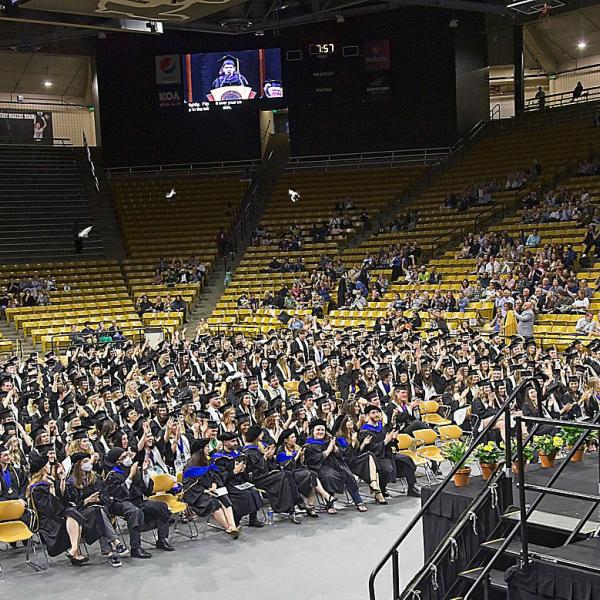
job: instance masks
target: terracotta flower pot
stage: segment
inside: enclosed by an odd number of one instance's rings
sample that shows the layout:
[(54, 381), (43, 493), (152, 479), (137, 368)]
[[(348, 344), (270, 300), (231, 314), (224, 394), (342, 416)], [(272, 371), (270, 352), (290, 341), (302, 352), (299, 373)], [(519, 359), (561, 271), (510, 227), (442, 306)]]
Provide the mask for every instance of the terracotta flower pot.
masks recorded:
[(458, 470), (453, 477), (454, 482), (457, 487), (465, 487), (469, 485), (470, 475), (471, 470), (469, 467), (465, 467)]
[(584, 449), (583, 447), (579, 447), (575, 452), (571, 458), (571, 462), (581, 462), (583, 461), (584, 453)]
[(480, 463), (481, 473), (483, 480), (487, 481), (491, 478), (497, 467), (499, 463)]
[(556, 456), (555, 454), (547, 455), (540, 452), (539, 451), (539, 456), (542, 468), (553, 468), (555, 465)]

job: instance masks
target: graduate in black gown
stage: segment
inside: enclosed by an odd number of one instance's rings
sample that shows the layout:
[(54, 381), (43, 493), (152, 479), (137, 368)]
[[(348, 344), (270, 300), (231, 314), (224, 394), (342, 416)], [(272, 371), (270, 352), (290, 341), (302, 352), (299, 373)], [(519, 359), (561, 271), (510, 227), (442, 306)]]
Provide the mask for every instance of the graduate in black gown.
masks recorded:
[(316, 502), (316, 494), (319, 493), (326, 503), (330, 503), (333, 498), (322, 486), (315, 472), (310, 469), (303, 464), (304, 452), (304, 448), (297, 445), (297, 433), (292, 429), (287, 429), (279, 436), (278, 445), (275, 456), (276, 461), (280, 467), (293, 473), (299, 491), (307, 500), (305, 507), (307, 515), (314, 518), (318, 517)]
[(258, 489), (266, 492), (273, 511), (277, 513), (286, 514), (292, 522), (299, 524), (300, 522), (295, 515), (295, 506), (302, 501), (293, 473), (287, 470), (280, 470), (274, 461), (275, 447), (271, 446), (263, 451), (261, 447), (262, 443), (263, 431), (258, 425), (250, 427), (246, 435), (246, 444), (243, 449), (243, 454), (247, 457), (246, 468), (249, 479)]
[(122, 448), (114, 447), (108, 453), (105, 460), (107, 469), (106, 481), (107, 489), (111, 504), (111, 512), (116, 515), (122, 516), (127, 522), (130, 539), (131, 553), (132, 557), (144, 559), (152, 558), (152, 554), (141, 547), (141, 531), (157, 528), (157, 537), (156, 548), (169, 552), (175, 550), (168, 541), (170, 513), (165, 503), (148, 500), (147, 497), (152, 495), (153, 485), (147, 471), (149, 464), (147, 458), (140, 467), (139, 462), (133, 462), (132, 453), (126, 451)]
[(375, 456), (378, 472), (382, 495), (387, 496), (386, 488), (388, 483), (395, 481), (397, 477), (406, 479), (408, 487), (407, 495), (420, 498), (420, 491), (416, 488), (415, 463), (408, 457), (401, 454), (393, 454), (391, 448), (397, 436), (398, 432), (394, 430), (389, 431), (383, 424), (381, 407), (374, 405), (367, 405), (364, 410), (367, 421), (361, 428), (358, 435), (358, 443), (368, 442), (363, 447), (362, 451), (370, 452)]
[(201, 517), (213, 516), (226, 533), (234, 539), (238, 538), (240, 529), (236, 524), (231, 501), (228, 495), (218, 467), (211, 463), (209, 452), (210, 439), (204, 438), (193, 441), (190, 449), (192, 454), (183, 471), (183, 497), (185, 502)]
[(261, 509), (263, 503), (260, 494), (249, 480), (246, 471), (246, 460), (239, 450), (238, 436), (234, 433), (224, 432), (219, 438), (223, 445), (222, 450), (211, 453), (211, 459), (218, 468), (232, 504), (236, 525), (244, 515), (249, 515), (249, 527), (263, 528), (264, 523), (258, 519), (257, 511)]
[(39, 524), (38, 530), (49, 555), (53, 557), (59, 555), (64, 552), (73, 566), (81, 566), (87, 563), (89, 559), (82, 554), (79, 547), (85, 521), (84, 517), (74, 507), (66, 507), (65, 491), (66, 475), (61, 464), (58, 468), (58, 477), (56, 481), (50, 474), (50, 468), (47, 455), (39, 454), (30, 458), (30, 465), (31, 477), (27, 492), (32, 510), (36, 513)]
[(120, 542), (108, 515), (108, 506), (110, 502), (104, 481), (93, 472), (94, 464), (90, 455), (82, 452), (71, 455), (71, 475), (67, 481), (65, 494), (68, 504), (76, 508), (85, 520), (84, 531), (92, 531), (99, 541), (102, 554), (107, 556), (111, 566), (119, 568), (122, 564), (118, 556), (128, 555), (128, 549)]
[(359, 512), (366, 512), (367, 508), (364, 504), (353, 474), (344, 459), (341, 450), (337, 445), (336, 438), (328, 435), (325, 422), (316, 418), (311, 423), (312, 434), (307, 438), (305, 446), (305, 463), (308, 467), (316, 472), (325, 489), (330, 493), (342, 493), (347, 490)]
[(359, 442), (357, 433), (354, 429), (354, 423), (348, 414), (337, 417), (333, 427), (333, 432), (336, 437), (337, 445), (343, 458), (348, 465), (351, 471), (363, 481), (368, 484), (378, 504), (384, 505), (388, 504), (381, 491), (377, 466), (376, 459), (372, 452), (366, 451), (365, 447), (370, 441), (368, 437)]

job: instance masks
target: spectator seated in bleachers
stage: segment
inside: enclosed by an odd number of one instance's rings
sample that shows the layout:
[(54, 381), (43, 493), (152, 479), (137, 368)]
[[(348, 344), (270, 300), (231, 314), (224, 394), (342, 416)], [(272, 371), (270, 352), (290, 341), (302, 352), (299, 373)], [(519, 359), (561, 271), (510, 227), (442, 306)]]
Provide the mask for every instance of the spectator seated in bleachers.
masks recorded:
[(586, 160), (580, 161), (576, 169), (575, 176), (593, 176), (600, 175), (600, 160), (596, 159)]

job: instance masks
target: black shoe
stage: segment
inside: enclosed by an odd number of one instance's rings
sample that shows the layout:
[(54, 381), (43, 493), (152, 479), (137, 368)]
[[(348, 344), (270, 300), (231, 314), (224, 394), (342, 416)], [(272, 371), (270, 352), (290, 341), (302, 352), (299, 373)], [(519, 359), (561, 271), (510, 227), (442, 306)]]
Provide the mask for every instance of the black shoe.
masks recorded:
[(390, 493), (386, 490), (384, 490), (383, 492), (382, 490), (382, 495), (386, 498), (390, 497)]
[(410, 497), (421, 498), (421, 492), (416, 487), (412, 486), (411, 485), (408, 489), (407, 494)]
[(265, 525), (265, 523), (257, 518), (253, 519), (250, 519), (249, 522), (248, 526), (250, 527), (259, 528), (263, 528)]
[(146, 559), (152, 558), (152, 554), (149, 552), (140, 547), (141, 548), (132, 548), (130, 553), (131, 557), (135, 558)]
[(129, 549), (124, 546), (125, 545), (120, 542), (115, 545), (114, 550), (115, 553), (122, 557), (127, 556), (129, 553)]
[(296, 505), (299, 510), (303, 511), (307, 511), (307, 507), (305, 503), (304, 502), (300, 502)]
[(78, 559), (73, 557), (69, 552), (64, 553), (70, 561), (73, 566), (82, 566), (86, 564), (89, 560), (89, 558), (87, 557), (83, 557)]
[(316, 508), (314, 507), (307, 507), (307, 509), (306, 513), (308, 517), (314, 518), (318, 518), (320, 516), (319, 515)]
[(156, 544), (156, 548), (167, 552), (171, 552), (175, 550), (173, 546), (166, 540), (158, 540)]
[(116, 568), (122, 567), (122, 562), (120, 558), (117, 554), (112, 554), (112, 555), (108, 557), (109, 564), (113, 567)]
[(301, 522), (298, 518), (294, 513), (290, 513), (288, 516), (290, 521), (295, 524), (301, 524)]

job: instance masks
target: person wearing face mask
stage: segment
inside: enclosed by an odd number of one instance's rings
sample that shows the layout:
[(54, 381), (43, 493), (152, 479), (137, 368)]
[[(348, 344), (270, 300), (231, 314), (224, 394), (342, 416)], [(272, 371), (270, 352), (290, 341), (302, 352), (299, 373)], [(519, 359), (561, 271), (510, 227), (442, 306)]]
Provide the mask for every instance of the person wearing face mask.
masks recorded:
[(71, 454), (71, 473), (66, 485), (66, 498), (69, 504), (75, 507), (85, 520), (84, 531), (88, 530), (89, 534), (84, 536), (87, 543), (92, 536), (99, 540), (102, 554), (108, 557), (109, 564), (113, 567), (123, 566), (119, 557), (127, 555), (128, 551), (118, 538), (107, 513), (106, 505), (108, 501), (104, 481), (94, 473), (94, 465), (92, 457), (88, 453), (82, 452)]
[(140, 470), (138, 461), (134, 463), (130, 453), (119, 447), (113, 447), (106, 456), (106, 483), (109, 496), (112, 502), (111, 511), (116, 515), (121, 516), (126, 520), (130, 538), (131, 556), (136, 558), (147, 559), (153, 555), (141, 547), (141, 533), (145, 523), (145, 530), (156, 526), (158, 537), (156, 548), (166, 551), (175, 550), (168, 541), (170, 513), (166, 505), (162, 503), (147, 500), (146, 497), (151, 495), (153, 485), (148, 472), (149, 462), (146, 458)]

